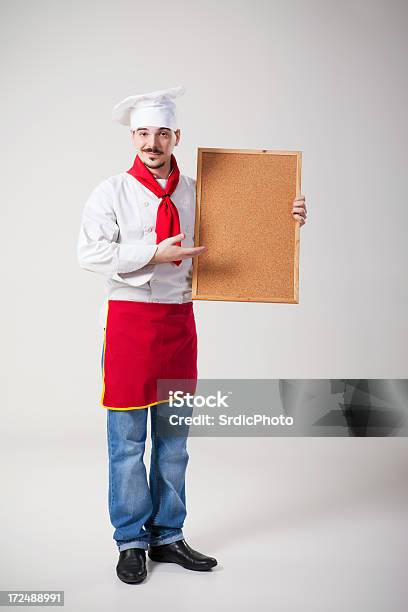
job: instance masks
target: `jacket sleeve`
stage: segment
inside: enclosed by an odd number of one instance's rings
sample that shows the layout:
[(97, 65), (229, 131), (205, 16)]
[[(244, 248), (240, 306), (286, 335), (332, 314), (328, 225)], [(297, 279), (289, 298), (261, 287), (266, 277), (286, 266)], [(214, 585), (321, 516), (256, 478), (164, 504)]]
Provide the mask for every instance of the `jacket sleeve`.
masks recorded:
[[(117, 242), (120, 234), (113, 205), (113, 199), (109, 192), (99, 185), (91, 193), (85, 205), (82, 216), (77, 246), (77, 256), (79, 264), (83, 269), (101, 274), (123, 283), (129, 281), (120, 274), (127, 275), (146, 266), (156, 252), (158, 245), (150, 245), (143, 242), (129, 244)], [(145, 274), (141, 274), (139, 278), (140, 282), (135, 282), (134, 277), (129, 284), (136, 285), (146, 282)], [(154, 264), (150, 267), (152, 273)]]

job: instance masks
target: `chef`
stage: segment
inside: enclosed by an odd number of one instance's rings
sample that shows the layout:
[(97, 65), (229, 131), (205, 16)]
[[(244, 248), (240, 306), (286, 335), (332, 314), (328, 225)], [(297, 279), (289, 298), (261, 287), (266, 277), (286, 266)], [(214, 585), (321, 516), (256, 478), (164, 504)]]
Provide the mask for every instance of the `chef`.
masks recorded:
[[(107, 409), (107, 431), (109, 466), (109, 511), (119, 555), (116, 571), (119, 578), (129, 584), (141, 583), (146, 577), (146, 549), (152, 561), (176, 563), (190, 570), (208, 571), (217, 564), (217, 560), (192, 549), (184, 539), (183, 526), (186, 515), (185, 478), (188, 456), (186, 445), (189, 428), (163, 440), (158, 423), (169, 411), (168, 394), (159, 391), (157, 381), (164, 379), (179, 379), (191, 384), (194, 392), (197, 376), (197, 338), (191, 291), (192, 259), (205, 253), (205, 246), (194, 247), (195, 195), (196, 180), (180, 173), (173, 151), (181, 140), (175, 100), (186, 91), (182, 86), (131, 96), (118, 103), (113, 109), (112, 118), (129, 128), (137, 154), (130, 168), (103, 181), (91, 192), (83, 211), (77, 249), (79, 264), (86, 270), (99, 273), (106, 277), (105, 299), (101, 307), (100, 322), (104, 329), (102, 356), (102, 390), (101, 405)], [(152, 443), (149, 479), (143, 462), (148, 412), (150, 412)], [(293, 203), (292, 215), (303, 225), (307, 213), (302, 196)], [(190, 416), (192, 409), (185, 406), (183, 415)]]

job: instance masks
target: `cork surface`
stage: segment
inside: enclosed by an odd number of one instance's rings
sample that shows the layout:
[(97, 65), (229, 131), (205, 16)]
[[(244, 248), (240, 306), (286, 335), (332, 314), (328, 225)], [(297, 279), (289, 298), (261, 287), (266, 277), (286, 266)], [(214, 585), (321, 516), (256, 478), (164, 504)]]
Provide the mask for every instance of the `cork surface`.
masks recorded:
[(293, 201), (300, 193), (301, 152), (218, 149), (198, 149), (196, 221), (195, 228), (195, 246), (204, 245), (209, 249), (205, 254), (193, 259), (193, 299), (298, 303), (298, 279), (299, 223), (294, 220), (291, 213)]

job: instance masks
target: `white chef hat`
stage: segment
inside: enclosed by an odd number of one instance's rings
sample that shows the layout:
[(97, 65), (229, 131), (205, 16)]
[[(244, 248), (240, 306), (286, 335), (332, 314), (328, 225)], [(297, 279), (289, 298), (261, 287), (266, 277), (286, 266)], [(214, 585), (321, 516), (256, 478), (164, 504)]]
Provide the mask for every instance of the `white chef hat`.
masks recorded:
[(133, 131), (140, 127), (149, 126), (165, 127), (175, 130), (179, 128), (176, 112), (176, 105), (173, 99), (184, 94), (186, 89), (182, 86), (179, 86), (171, 88), (127, 97), (116, 105), (112, 111), (112, 119), (117, 121), (122, 124), (130, 126)]

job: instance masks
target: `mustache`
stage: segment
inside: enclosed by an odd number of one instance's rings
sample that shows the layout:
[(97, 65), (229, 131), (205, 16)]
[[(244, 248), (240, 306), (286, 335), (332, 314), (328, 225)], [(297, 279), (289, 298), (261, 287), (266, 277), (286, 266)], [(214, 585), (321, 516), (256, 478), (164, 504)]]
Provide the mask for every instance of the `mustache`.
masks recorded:
[(162, 151), (157, 149), (143, 149), (143, 152), (148, 153), (162, 153)]

